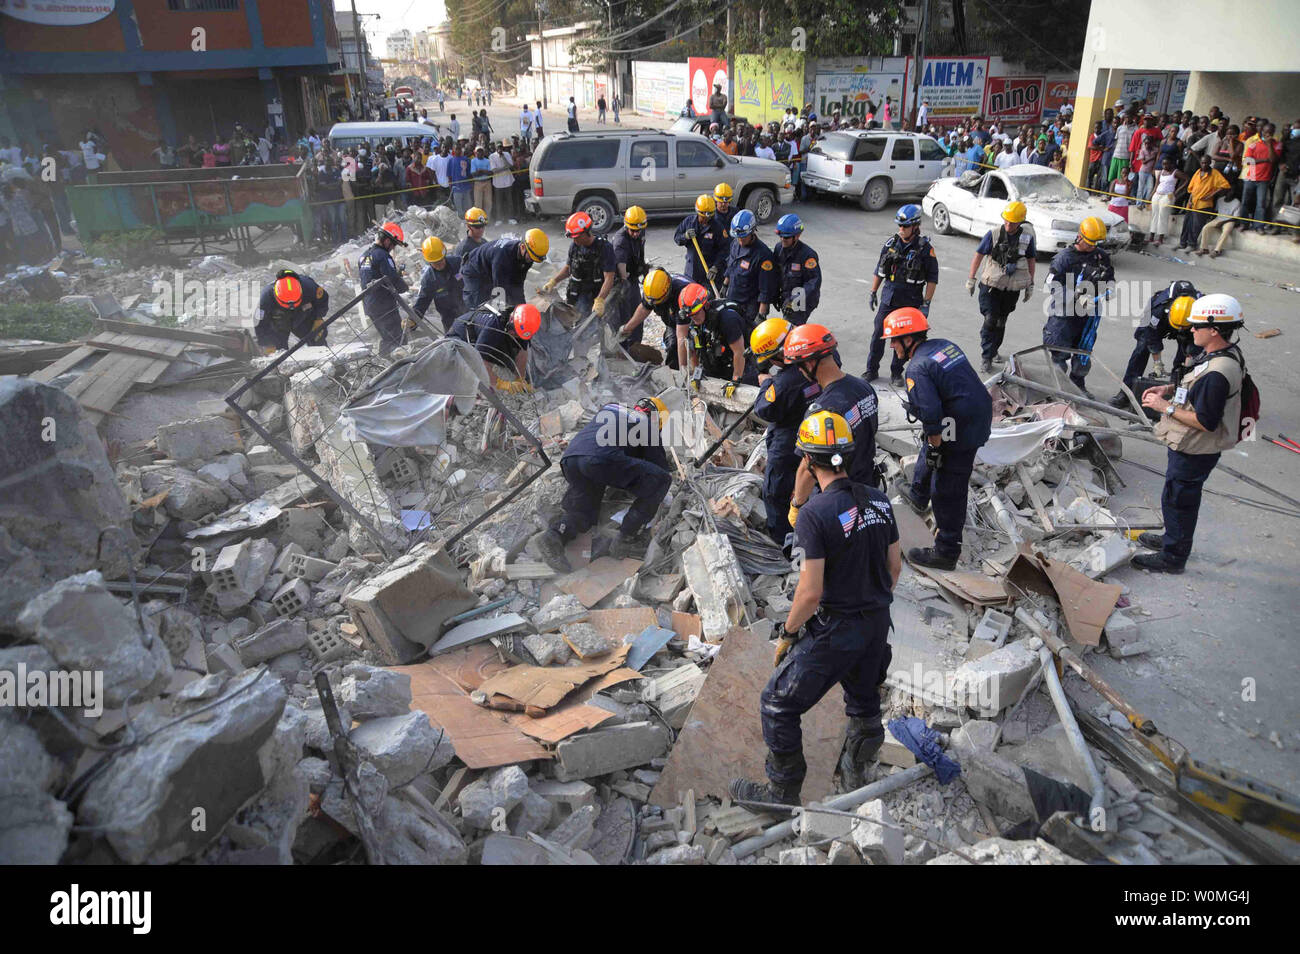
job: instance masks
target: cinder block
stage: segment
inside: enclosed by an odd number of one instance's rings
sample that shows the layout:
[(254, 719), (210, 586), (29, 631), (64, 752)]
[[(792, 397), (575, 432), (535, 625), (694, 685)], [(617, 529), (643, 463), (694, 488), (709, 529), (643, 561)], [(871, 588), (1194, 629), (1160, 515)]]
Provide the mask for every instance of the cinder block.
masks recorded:
[(207, 589), (199, 600), (199, 611), (201, 615), (215, 615), (219, 612), (217, 597), (214, 591)]
[(278, 615), (282, 617), (291, 616), (306, 607), (310, 601), (311, 592), (310, 587), (304, 580), (297, 579), (287, 583), (276, 593), (271, 602)]
[(245, 666), (253, 666), (286, 653), (301, 649), (307, 642), (308, 635), (305, 623), (301, 620), (291, 620), (281, 618), (252, 633), (235, 639), (232, 644), (239, 654), (241, 660)]
[(619, 725), (574, 736), (559, 743), (556, 750), (558, 759), (556, 777), (563, 781), (589, 778), (643, 765), (664, 754), (669, 746), (669, 731), (659, 723), (638, 722)]
[(221, 550), (211, 570), (211, 588), (218, 593), (236, 590), (240, 587), (247, 573), (250, 556), (251, 541), (245, 541), (241, 543), (225, 547)]
[(305, 554), (305, 550), (300, 544), (290, 542), (280, 552), (273, 566), (273, 571), (288, 576), (288, 565), (291, 558), (296, 554)]
[(972, 639), (983, 639), (992, 642), (1004, 641), (1012, 626), (1012, 617), (988, 607), (972, 635)]
[(353, 648), (337, 633), (332, 628), (319, 631), (309, 632), (307, 640), (307, 644), (317, 661), (322, 663), (327, 662), (340, 658)]
[(288, 559), (286, 565), (286, 575), (290, 577), (299, 578), (314, 582), (321, 580), (332, 570), (336, 568), (336, 564), (320, 559), (308, 556), (305, 552), (299, 552), (291, 555)]

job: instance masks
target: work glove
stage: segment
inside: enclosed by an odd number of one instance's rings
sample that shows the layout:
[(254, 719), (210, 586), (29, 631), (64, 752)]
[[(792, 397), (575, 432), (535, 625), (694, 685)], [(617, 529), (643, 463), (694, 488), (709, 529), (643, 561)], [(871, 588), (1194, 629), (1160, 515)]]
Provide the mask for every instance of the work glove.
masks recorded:
[(417, 324), (415, 320), (409, 317), (404, 317), (402, 321), (402, 327), (404, 331), (414, 331), (417, 326)]
[(1032, 285), (1024, 289), (1023, 301), (1027, 302), (1030, 298), (1032, 294)]
[(927, 442), (925, 450), (925, 458), (927, 465), (930, 470), (937, 470), (941, 468), (943, 455), (942, 444), (934, 445)]
[(541, 287), (541, 291), (546, 292), (552, 291), (558, 283), (557, 276), (553, 276), (544, 282)]
[(605, 299), (597, 297), (593, 302), (592, 307), (592, 313), (598, 317), (603, 317), (605, 312), (606, 306)]
[(967, 289), (969, 295), (974, 296), (977, 285), (977, 282), (975, 278), (968, 278), (965, 283), (966, 291)]
[(702, 367), (697, 367), (691, 376), (690, 384), (692, 389), (696, 391), (700, 391), (700, 385), (703, 375), (703, 371)]
[(784, 622), (780, 622), (775, 625), (771, 638), (775, 642), (774, 663), (774, 668), (780, 665), (782, 661), (789, 651), (803, 635), (802, 628), (794, 633), (787, 633)]
[(920, 306), (920, 309), (927, 318), (930, 310), (931, 302), (923, 300)]
[(870, 295), (869, 303), (870, 307), (873, 311), (878, 309), (879, 305), (879, 296), (878, 291), (873, 290)]
[(727, 398), (733, 397), (737, 389), (737, 382), (731, 381), (724, 386), (723, 392), (723, 396)]
[(685, 236), (688, 241), (695, 241), (697, 237), (697, 233), (695, 229), (691, 228), (685, 232)]
[(712, 282), (716, 283), (720, 280), (722, 272), (722, 265), (714, 265), (708, 272), (708, 276)]
[(274, 346), (265, 346), (263, 349), (263, 354), (268, 356), (276, 353), (279, 349)]

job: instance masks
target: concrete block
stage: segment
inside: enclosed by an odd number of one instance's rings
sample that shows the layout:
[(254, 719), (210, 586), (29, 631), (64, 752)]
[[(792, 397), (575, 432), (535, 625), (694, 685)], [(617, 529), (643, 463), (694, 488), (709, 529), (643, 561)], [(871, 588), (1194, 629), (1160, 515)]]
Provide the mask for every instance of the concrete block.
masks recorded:
[(916, 765), (916, 757), (908, 748), (896, 739), (886, 726), (884, 740), (878, 754), (879, 759), (882, 764), (907, 768)]
[(801, 844), (823, 844), (831, 840), (849, 838), (855, 823), (853, 818), (845, 815), (821, 811), (817, 811), (818, 805), (814, 804), (808, 807), (795, 823), (795, 828)]
[(1123, 658), (1144, 653), (1149, 650), (1148, 644), (1141, 639), (1138, 623), (1121, 610), (1115, 610), (1107, 620), (1104, 631), (1107, 642), (1108, 653), (1115, 658)]
[(652, 680), (647, 680), (642, 690), (642, 699), (658, 708), (666, 721), (676, 730), (680, 730), (684, 725), (690, 710), (706, 679), (706, 673), (693, 663), (685, 666), (680, 666)]
[(579, 658), (584, 660), (604, 655), (610, 651), (612, 647), (608, 639), (597, 631), (595, 627), (588, 623), (577, 622), (562, 625), (561, 630), (565, 642), (569, 647)]
[(693, 596), (701, 618), (704, 638), (709, 641), (720, 641), (741, 619), (743, 608), (750, 597), (744, 574), (729, 540), (724, 534), (700, 534), (694, 544), (682, 554), (683, 567), (688, 587)]
[(508, 822), (511, 834), (521, 836), (533, 832), (542, 832), (551, 825), (556, 813), (554, 804), (550, 800), (530, 790), (508, 816)]
[(412, 700), (411, 680), (408, 674), (387, 669), (357, 664), (349, 664), (344, 671), (336, 692), (336, 697), (340, 705), (346, 705), (356, 719), (363, 721), (370, 719), (403, 715), (409, 711)]
[(863, 862), (856, 849), (850, 842), (837, 840), (831, 843), (828, 853), (828, 863), (832, 865), (859, 865)]
[(577, 597), (570, 594), (562, 594), (551, 599), (532, 616), (531, 620), (540, 634), (559, 629), (563, 624), (585, 619), (589, 612)]
[(287, 559), (285, 572), (288, 577), (304, 579), (312, 582), (316, 582), (322, 579), (330, 572), (336, 568), (336, 564), (301, 553), (294, 553)]
[(220, 551), (211, 571), (211, 588), (218, 593), (238, 589), (243, 582), (248, 567), (251, 542), (246, 540), (238, 544), (225, 547)]
[(303, 580), (297, 579), (285, 583), (275, 595), (271, 602), (277, 614), (282, 617), (290, 616), (310, 605), (311, 593), (310, 586)]
[(523, 640), (524, 646), (536, 661), (539, 666), (548, 666), (554, 663), (562, 665), (572, 658), (572, 651), (561, 635), (554, 633), (529, 634)]
[(539, 780), (531, 784), (532, 791), (544, 798), (557, 807), (563, 806), (571, 812), (586, 805), (596, 804), (596, 788), (582, 781)]
[(410, 782), (420, 775), (444, 767), (455, 756), (454, 747), (446, 734), (431, 727), (427, 714), (417, 710), (398, 716), (370, 719), (350, 731), (349, 738), (388, 779), (390, 788), (397, 788)]
[(874, 799), (859, 806), (855, 813), (864, 821), (857, 822), (852, 835), (854, 844), (865, 860), (874, 865), (902, 865), (904, 858), (904, 836), (881, 799)]
[(234, 674), (242, 672), (246, 668), (243, 664), (237, 651), (229, 644), (209, 644), (205, 649), (207, 668), (210, 673), (224, 672)]
[(279, 573), (287, 576), (289, 562), (295, 554), (306, 554), (302, 546), (294, 542), (290, 542), (281, 549), (273, 565), (273, 572)]
[(308, 632), (308, 646), (318, 663), (329, 662), (339, 658), (354, 650), (353, 646), (331, 629)]
[(389, 663), (399, 664), (409, 662), (421, 655), (439, 638), (444, 620), (476, 605), (476, 597), (464, 584), (460, 572), (445, 552), (428, 543), (421, 543), (383, 572), (354, 589), (343, 601), (364, 640)]
[(694, 845), (679, 845), (660, 850), (646, 858), (645, 863), (651, 865), (703, 865), (706, 861), (706, 851), (702, 846)]
[(567, 848), (580, 850), (586, 848), (594, 836), (595, 825), (600, 813), (599, 807), (593, 803), (577, 809), (566, 818), (548, 835), (548, 839)]
[(1027, 641), (1018, 641), (1002, 647), (977, 660), (966, 662), (955, 671), (949, 691), (949, 702), (955, 706), (965, 706), (975, 709), (981, 717), (993, 716), (1014, 704), (1019, 698), (1033, 674), (1041, 664), (1036, 653), (1029, 648)]
[(972, 640), (978, 639), (993, 642), (1004, 642), (1010, 630), (1014, 618), (1009, 615), (988, 607), (972, 635)]
[(156, 434), (158, 449), (170, 459), (183, 462), (211, 458), (223, 453), (243, 451), (243, 443), (234, 422), (225, 416), (209, 416), (166, 424), (159, 427)]
[(805, 846), (783, 850), (780, 854), (778, 864), (783, 865), (823, 865), (828, 863), (828, 857), (817, 849)]
[(1116, 532), (1085, 548), (1069, 560), (1068, 564), (1093, 579), (1100, 578), (1112, 570), (1129, 562), (1136, 551), (1136, 546), (1132, 544), (1121, 534)]
[(987, 750), (974, 750), (961, 758), (962, 776), (972, 797), (977, 801), (982, 802), (994, 813), (1014, 822), (1024, 821), (1035, 817), (1034, 807), (1021, 767), (1008, 759)]
[(497, 770), (486, 778), (479, 779), (463, 788), (456, 799), (465, 822), (478, 829), (487, 829), (493, 827), (493, 820), (499, 818), (503, 824), (509, 813), (524, 800), (529, 791), (527, 775), (517, 766), (508, 766)]
[(244, 666), (252, 667), (286, 653), (296, 651), (308, 644), (308, 629), (305, 620), (281, 618), (254, 632), (234, 640), (232, 644)]
[(647, 764), (654, 758), (665, 754), (669, 745), (668, 729), (658, 723), (637, 722), (586, 732), (561, 741), (556, 748), (557, 760), (556, 777), (563, 781), (594, 777)]

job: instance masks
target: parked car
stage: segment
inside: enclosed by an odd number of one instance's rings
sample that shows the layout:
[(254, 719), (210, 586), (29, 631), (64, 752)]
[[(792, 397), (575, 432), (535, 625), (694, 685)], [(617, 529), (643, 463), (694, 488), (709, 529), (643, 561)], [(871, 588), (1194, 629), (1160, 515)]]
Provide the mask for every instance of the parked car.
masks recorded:
[(947, 177), (934, 182), (922, 201), (922, 209), (930, 217), (934, 232), (947, 235), (955, 231), (978, 237), (1001, 223), (1001, 212), (1010, 200), (1019, 200), (1026, 205), (1028, 222), (1034, 230), (1038, 251), (1048, 257), (1074, 243), (1080, 221), (1091, 214), (1100, 217), (1108, 229), (1102, 247), (1109, 252), (1121, 251), (1131, 243), (1129, 224), (1112, 212), (1097, 209), (1061, 172), (1035, 164), (1022, 164), (982, 173), (970, 169), (957, 177)]
[(588, 212), (598, 233), (613, 229), (623, 209), (638, 204), (652, 217), (682, 215), (691, 210), (697, 197), (725, 181), (733, 187), (736, 205), (751, 210), (761, 224), (774, 219), (780, 206), (793, 200), (789, 171), (781, 163), (760, 158), (727, 156), (703, 135), (644, 128), (555, 134), (542, 139), (530, 162), (531, 193), (524, 200), (529, 211), (541, 215), (565, 216), (577, 210)]
[(807, 168), (801, 177), (809, 187), (820, 192), (857, 197), (863, 210), (880, 211), (892, 196), (922, 195), (943, 172), (947, 155), (937, 141), (925, 134), (880, 130), (833, 131), (813, 145), (809, 152)]
[(422, 122), (403, 121), (399, 122), (346, 122), (334, 124), (327, 135), (333, 149), (344, 149), (354, 146), (365, 146), (370, 149), (389, 140), (397, 140), (402, 146), (413, 145), (426, 138), (438, 138), (440, 128), (438, 124), (430, 120)]

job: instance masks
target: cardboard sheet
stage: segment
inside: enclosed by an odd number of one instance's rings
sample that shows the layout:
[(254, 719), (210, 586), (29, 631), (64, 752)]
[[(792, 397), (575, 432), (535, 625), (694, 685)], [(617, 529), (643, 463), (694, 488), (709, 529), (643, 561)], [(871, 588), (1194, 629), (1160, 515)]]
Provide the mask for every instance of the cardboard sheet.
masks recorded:
[[(766, 748), (760, 729), (759, 696), (772, 672), (773, 643), (739, 627), (728, 633), (670, 755), (664, 771), (651, 796), (652, 803), (666, 807), (678, 804), (678, 792), (693, 789), (697, 795), (726, 796), (729, 781), (737, 775), (763, 781)], [(836, 687), (802, 718), (803, 748), (808, 770), (802, 793), (803, 802), (823, 798), (832, 792), (833, 774), (842, 747), (847, 723), (842, 692)]]
[(629, 668), (618, 668), (573, 692), (568, 698), (541, 718), (530, 717), (522, 713), (504, 714), (505, 721), (530, 737), (554, 744), (579, 731), (595, 727), (613, 716), (613, 712), (587, 703), (597, 692), (614, 685), (634, 679), (640, 678), (638, 673)]
[(1008, 591), (1004, 580), (973, 572), (963, 571), (945, 571), (932, 568), (912, 565), (914, 570), (932, 580), (962, 601), (980, 606), (1006, 605), (1013, 595)]
[(594, 606), (625, 582), (639, 569), (642, 561), (630, 558), (618, 560), (611, 557), (601, 557), (588, 565), (552, 582), (559, 591), (576, 596), (583, 605), (589, 608)]
[(1022, 544), (1019, 553), (1008, 570), (1007, 578), (1010, 582), (1059, 600), (1070, 636), (1078, 643), (1089, 646), (1099, 646), (1103, 629), (1122, 592), (1122, 586), (1093, 580), (1082, 573), (1033, 549), (1028, 544)]
[(543, 667), (521, 665), (514, 666), (483, 681), (478, 688), (490, 697), (498, 697), (522, 704), (548, 709), (555, 707), (574, 689), (623, 665), (629, 650), (629, 646), (619, 646), (609, 654), (597, 660), (577, 666)]

